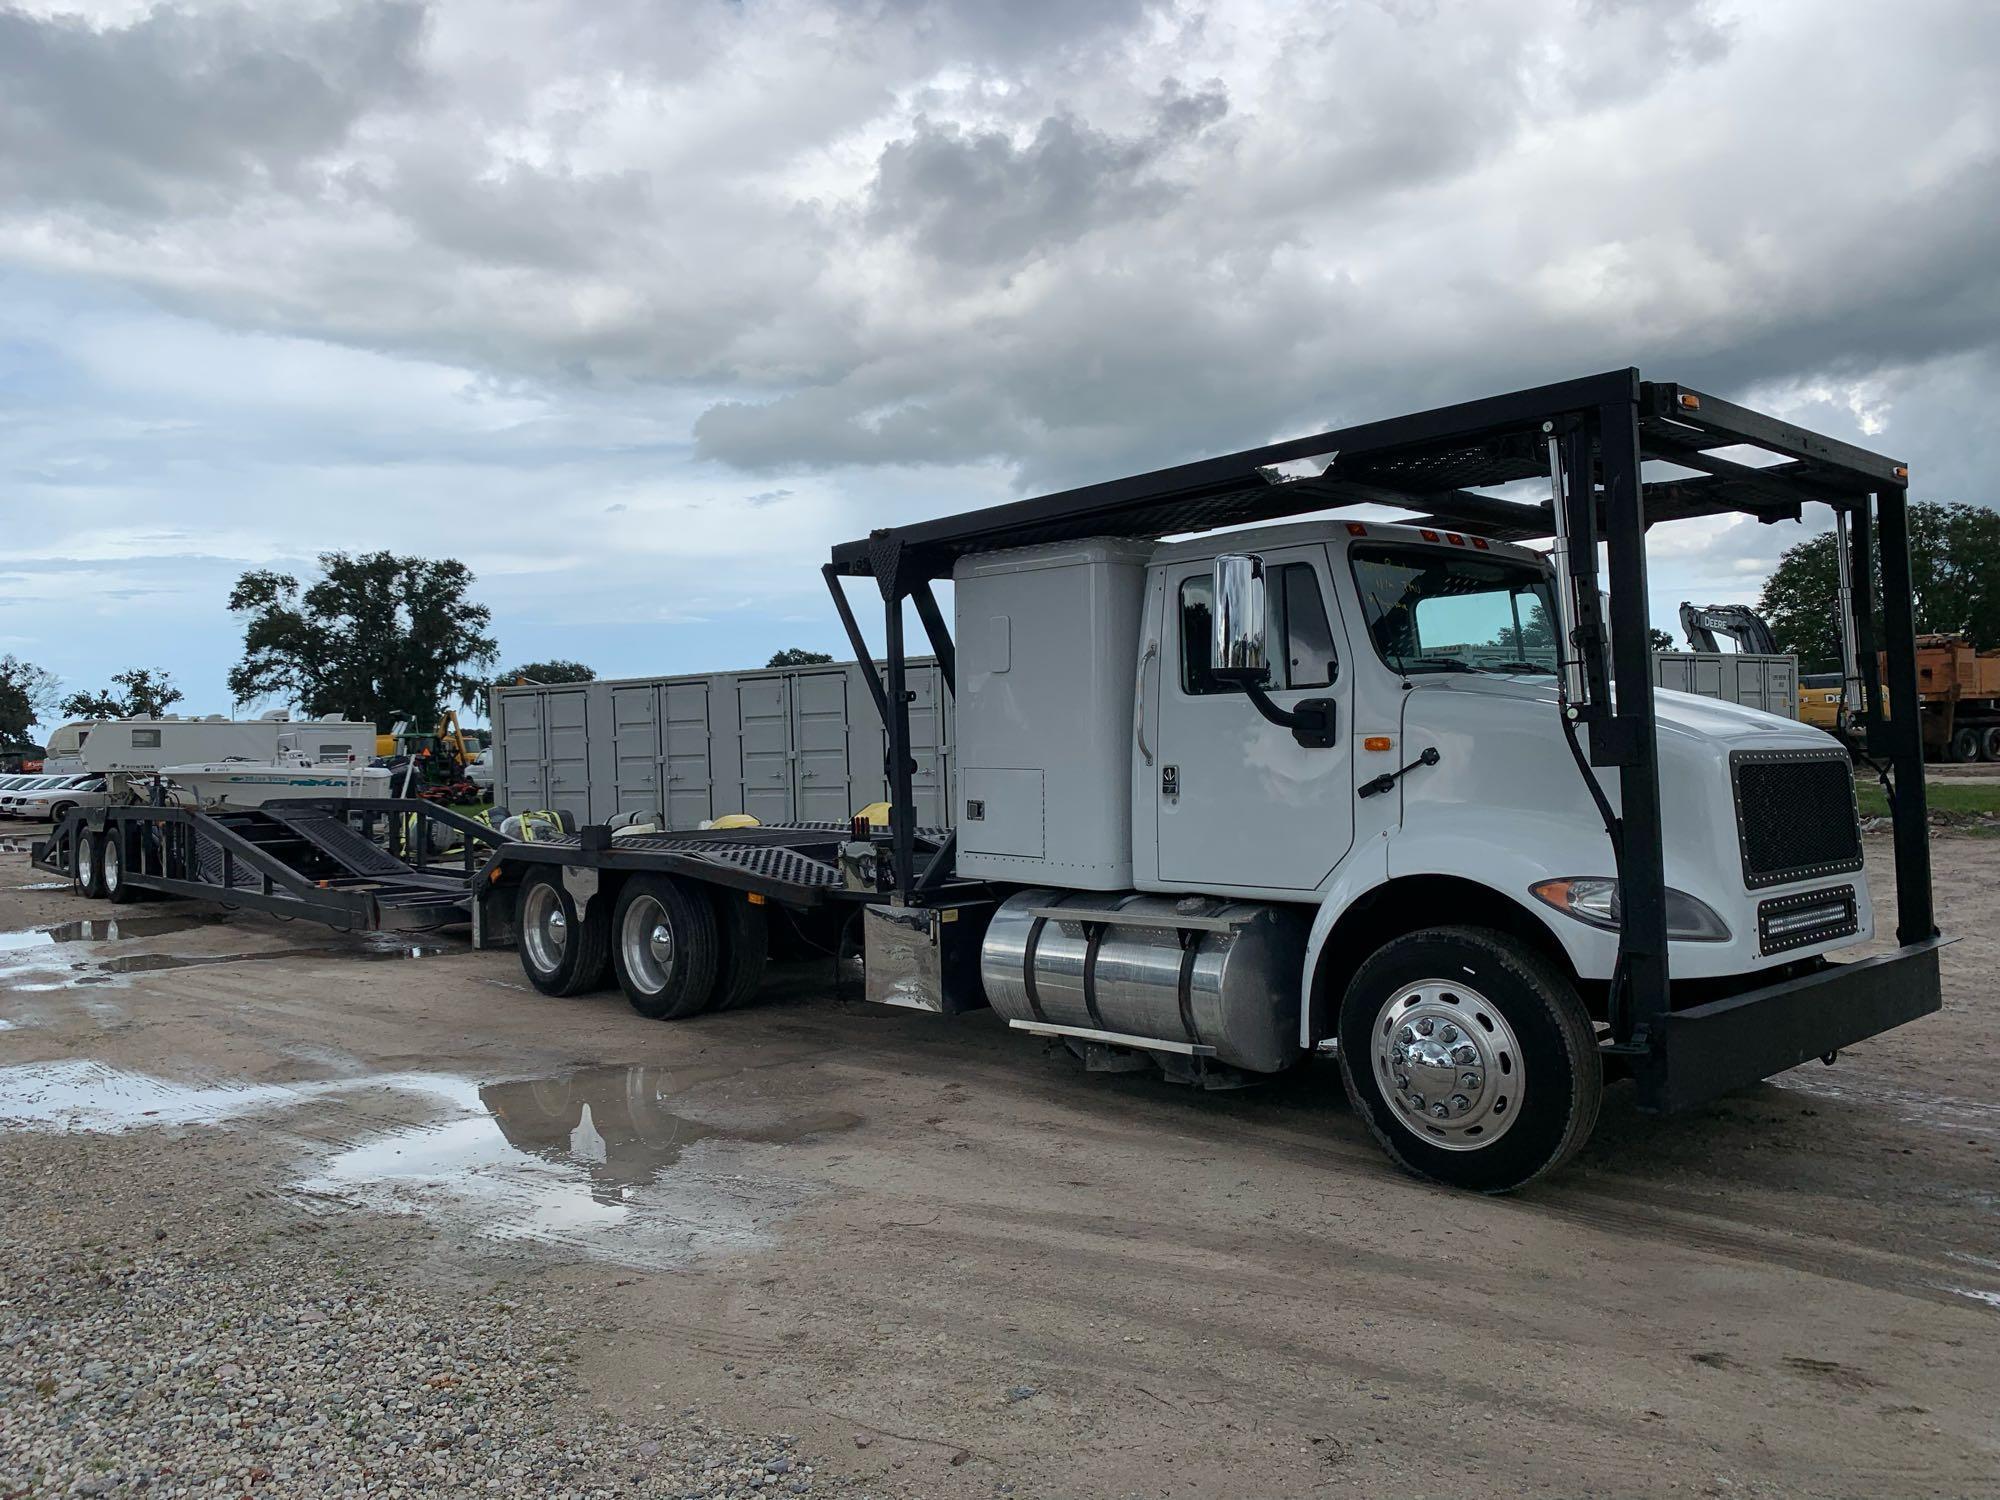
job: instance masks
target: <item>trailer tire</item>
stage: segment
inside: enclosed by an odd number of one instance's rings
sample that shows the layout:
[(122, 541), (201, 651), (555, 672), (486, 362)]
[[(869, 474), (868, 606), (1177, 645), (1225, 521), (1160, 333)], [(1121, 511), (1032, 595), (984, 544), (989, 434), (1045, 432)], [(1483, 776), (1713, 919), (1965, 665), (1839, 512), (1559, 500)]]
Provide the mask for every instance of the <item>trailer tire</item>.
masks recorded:
[(651, 1019), (682, 1020), (709, 1008), (718, 997), (718, 974), (721, 940), (715, 909), (705, 893), (684, 882), (659, 875), (636, 875), (627, 880), (620, 893), (613, 921), (613, 965), (620, 987), (635, 1010)]
[(581, 912), (556, 867), (538, 867), (528, 874), (520, 889), (518, 949), (525, 974), (539, 992), (556, 997), (569, 997), (602, 988), (609, 956), (611, 922), (607, 903), (600, 898), (588, 901)]
[(2000, 725), (1986, 727), (1981, 730), (1980, 759), (1989, 762), (2000, 761)]
[(765, 906), (752, 904), (743, 893), (717, 890), (715, 898), (721, 937), (721, 955), (714, 1008), (719, 1011), (736, 1008), (753, 996), (762, 985), (769, 951), (769, 926)]
[(76, 837), (73, 872), (78, 892), (85, 897), (102, 898), (104, 894), (102, 871), (102, 840), (86, 828), (79, 827)]
[(1348, 987), (1339, 1016), (1340, 1070), (1348, 1098), (1382, 1148), (1407, 1171), (1442, 1184), (1492, 1193), (1513, 1191), (1568, 1161), (1591, 1135), (1601, 1102), (1603, 1079), (1592, 1021), (1574, 987), (1544, 956), (1515, 937), (1485, 928), (1439, 926), (1393, 939), (1364, 962)]
[(1980, 759), (1982, 736), (1978, 730), (1970, 726), (1960, 726), (1954, 730), (1948, 745), (1947, 758), (1954, 763), (1967, 763)]
[(126, 879), (128, 862), (125, 839), (121, 825), (113, 823), (104, 835), (99, 852), (100, 877), (106, 899), (115, 904), (129, 904), (139, 900), (140, 891)]

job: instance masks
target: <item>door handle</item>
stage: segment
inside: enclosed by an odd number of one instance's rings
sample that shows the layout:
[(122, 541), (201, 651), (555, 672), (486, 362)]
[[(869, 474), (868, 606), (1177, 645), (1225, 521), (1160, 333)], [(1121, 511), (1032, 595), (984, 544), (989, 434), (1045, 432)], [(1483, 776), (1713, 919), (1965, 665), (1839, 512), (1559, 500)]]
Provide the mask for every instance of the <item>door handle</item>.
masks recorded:
[(1158, 653), (1158, 642), (1149, 641), (1139, 663), (1135, 685), (1135, 737), (1146, 766), (1154, 764), (1154, 756), (1145, 738), (1144, 725), (1146, 702), (1146, 677), (1148, 664), (1154, 660)]

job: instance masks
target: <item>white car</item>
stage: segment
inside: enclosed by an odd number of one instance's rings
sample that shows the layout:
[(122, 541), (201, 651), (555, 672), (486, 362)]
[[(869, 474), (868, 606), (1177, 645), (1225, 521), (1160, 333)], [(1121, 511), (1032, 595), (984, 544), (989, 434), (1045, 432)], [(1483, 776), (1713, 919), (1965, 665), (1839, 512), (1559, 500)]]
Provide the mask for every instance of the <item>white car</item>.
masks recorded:
[(38, 778), (36, 782), (48, 784), (29, 786), (0, 794), (0, 815), (37, 821), (59, 821), (77, 806), (102, 807), (109, 801), (106, 778), (101, 775), (81, 774)]

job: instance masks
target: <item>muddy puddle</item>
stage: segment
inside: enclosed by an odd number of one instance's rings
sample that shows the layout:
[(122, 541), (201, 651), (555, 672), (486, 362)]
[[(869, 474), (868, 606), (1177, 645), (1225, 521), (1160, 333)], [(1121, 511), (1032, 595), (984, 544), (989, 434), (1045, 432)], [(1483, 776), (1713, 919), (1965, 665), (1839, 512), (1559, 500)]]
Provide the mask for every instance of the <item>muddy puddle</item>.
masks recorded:
[(0, 1067), (0, 1129), (115, 1133), (168, 1126), (206, 1126), (260, 1134), (295, 1164), (289, 1187), (302, 1203), (318, 1213), (346, 1208), (414, 1215), (490, 1241), (560, 1249), (629, 1266), (667, 1270), (716, 1254), (769, 1245), (774, 1225), (818, 1190), (785, 1174), (782, 1147), (859, 1125), (855, 1114), (794, 1110), (762, 1096), (719, 1096), (690, 1075), (652, 1066), (590, 1068), (538, 1079), (484, 1083), (445, 1074), (411, 1073), (264, 1085), (178, 1082), (82, 1060)]
[(89, 945), (167, 938), (241, 922), (240, 913), (201, 912), (172, 915), (93, 918), (0, 933), (0, 981), (22, 992), (115, 984), (126, 976), (291, 957), (322, 955), (360, 961), (410, 960), (466, 951), (463, 945), (390, 933), (328, 934), (324, 941), (272, 949), (224, 953), (156, 953), (98, 956)]

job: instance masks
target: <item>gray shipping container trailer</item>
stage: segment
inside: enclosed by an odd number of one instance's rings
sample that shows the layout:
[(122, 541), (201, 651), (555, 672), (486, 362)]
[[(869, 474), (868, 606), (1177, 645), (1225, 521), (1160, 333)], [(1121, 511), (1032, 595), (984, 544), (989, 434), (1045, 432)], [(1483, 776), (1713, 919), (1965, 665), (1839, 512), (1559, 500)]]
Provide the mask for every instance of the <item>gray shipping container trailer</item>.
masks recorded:
[(1789, 655), (1767, 655), (1709, 652), (1657, 652), (1653, 659), (1654, 682), (1657, 686), (1733, 702), (1794, 720), (1798, 718), (1798, 675), (1796, 658)]
[[(750, 813), (766, 823), (845, 822), (860, 808), (886, 798), (886, 735), (859, 663), (493, 689), (490, 696), (496, 800), (515, 810), (567, 810), (581, 823), (602, 823), (620, 813), (665, 810), (671, 829), (691, 829), (725, 814)], [(919, 826), (943, 827), (952, 821), (952, 702), (933, 658), (911, 658), (909, 665), (916, 810)]]

